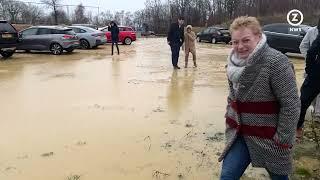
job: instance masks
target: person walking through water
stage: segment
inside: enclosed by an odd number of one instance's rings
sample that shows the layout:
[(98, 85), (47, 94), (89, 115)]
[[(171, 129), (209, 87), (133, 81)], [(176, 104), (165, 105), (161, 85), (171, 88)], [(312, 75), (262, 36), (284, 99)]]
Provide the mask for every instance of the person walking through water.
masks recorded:
[(112, 53), (111, 53), (113, 56), (114, 52), (114, 43), (116, 46), (118, 55), (120, 54), (119, 51), (118, 43), (119, 37), (119, 29), (117, 25), (114, 21), (111, 21), (109, 28), (110, 33), (111, 31), (112, 47)]
[(255, 167), (265, 168), (269, 174), (272, 180), (289, 180), (288, 175), (293, 171), (293, 145), (295, 141), (295, 134), (300, 112), (300, 103), (296, 81), (293, 68), (287, 56), (276, 50), (269, 47), (265, 36), (258, 20), (254, 17), (243, 16), (234, 20), (230, 27), (232, 42), (232, 50), (228, 58), (227, 73), (229, 88), (227, 111), (225, 115), (226, 121), (226, 145), (224, 150), (218, 160), (223, 161), (220, 180), (239, 180), (247, 168), (250, 163)]
[(192, 26), (190, 25), (188, 25), (186, 29), (188, 31), (184, 33), (185, 50), (185, 68), (189, 67), (188, 66), (189, 53), (191, 52), (193, 56), (193, 59), (194, 67), (197, 67), (196, 58), (196, 51), (195, 44), (196, 36), (194, 32), (192, 30)]
[(180, 48), (184, 41), (184, 29), (183, 25), (184, 23), (184, 19), (183, 17), (179, 17), (178, 20), (178, 22), (174, 23), (172, 23), (168, 32), (167, 39), (167, 43), (170, 45), (172, 54), (172, 64), (175, 70), (176, 69), (180, 69), (179, 65), (178, 67), (178, 63)]

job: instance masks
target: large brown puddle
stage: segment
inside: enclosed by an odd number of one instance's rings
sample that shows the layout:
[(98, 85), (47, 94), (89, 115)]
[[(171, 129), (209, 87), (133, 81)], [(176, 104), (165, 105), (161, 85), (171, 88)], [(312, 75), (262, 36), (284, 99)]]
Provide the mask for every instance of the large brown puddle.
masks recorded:
[[(200, 180), (218, 179), (221, 164), (216, 161), (224, 143), (224, 116), (227, 92), (225, 70), (226, 58), (231, 46), (203, 43), (198, 45), (198, 69), (191, 68), (172, 71), (170, 60), (170, 52), (165, 39), (141, 39), (130, 46), (120, 46), (121, 56), (110, 56), (110, 45), (87, 51), (78, 50), (71, 55), (54, 56), (47, 53), (17, 53), (9, 60), (0, 62), (0, 153), (0, 180), (63, 180), (67, 179), (94, 180), (138, 180), (161, 179), (191, 179)], [(266, 179), (264, 170), (250, 169), (245, 174), (255, 179)], [(302, 76), (304, 64), (303, 59), (294, 59), (298, 77)], [(181, 52), (180, 66), (183, 66), (183, 52)]]

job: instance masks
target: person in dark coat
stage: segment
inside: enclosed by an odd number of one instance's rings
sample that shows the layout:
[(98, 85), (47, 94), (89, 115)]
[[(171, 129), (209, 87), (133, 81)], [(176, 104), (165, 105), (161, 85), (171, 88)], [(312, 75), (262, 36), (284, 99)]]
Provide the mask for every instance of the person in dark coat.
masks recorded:
[(168, 32), (167, 39), (167, 41), (171, 48), (172, 56), (172, 64), (174, 68), (175, 69), (180, 69), (179, 65), (178, 67), (178, 63), (180, 48), (184, 41), (184, 29), (183, 25), (184, 23), (184, 19), (183, 17), (179, 17), (178, 20), (178, 22), (174, 23), (172, 23)]
[(306, 113), (308, 108), (320, 92), (320, 85), (319, 81), (320, 77), (320, 34), (319, 32), (316, 38), (313, 42), (310, 48), (307, 52), (306, 59), (306, 67), (305, 69), (307, 76), (305, 79), (301, 88), (301, 111), (299, 121), (297, 127), (297, 138), (301, 138), (303, 130), (302, 131)]
[(119, 49), (118, 45), (119, 37), (119, 29), (117, 25), (114, 21), (111, 21), (110, 26), (109, 24), (109, 29), (107, 29), (111, 32), (112, 46), (112, 54), (113, 56), (114, 49), (114, 45), (115, 43), (117, 50), (119, 56)]

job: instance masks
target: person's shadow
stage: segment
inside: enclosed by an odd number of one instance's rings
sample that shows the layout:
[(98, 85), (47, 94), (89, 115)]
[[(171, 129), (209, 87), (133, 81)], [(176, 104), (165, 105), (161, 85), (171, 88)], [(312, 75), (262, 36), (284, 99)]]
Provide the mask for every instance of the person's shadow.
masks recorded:
[[(183, 110), (187, 108), (191, 101), (194, 88), (195, 76), (195, 70), (185, 69), (187, 70), (182, 71), (174, 70), (171, 77), (167, 95), (167, 101), (168, 109), (170, 117), (175, 119), (176, 120), (177, 120), (183, 111)], [(179, 77), (179, 74), (183, 75)]]

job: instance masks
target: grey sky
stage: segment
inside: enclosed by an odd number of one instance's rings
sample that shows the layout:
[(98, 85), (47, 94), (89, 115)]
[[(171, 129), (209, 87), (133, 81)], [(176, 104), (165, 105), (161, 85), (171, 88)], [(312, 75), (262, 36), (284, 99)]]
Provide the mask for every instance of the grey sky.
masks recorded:
[[(77, 5), (81, 3), (86, 6), (100, 6), (100, 11), (104, 11), (109, 10), (112, 12), (123, 10), (128, 11), (133, 11), (131, 12), (144, 8), (144, 4), (146, 0), (61, 0), (63, 4), (73, 5)], [(30, 2), (41, 2), (41, 0), (21, 0), (19, 1)], [(91, 8), (87, 8), (87, 10), (96, 11), (97, 11), (97, 9)]]

